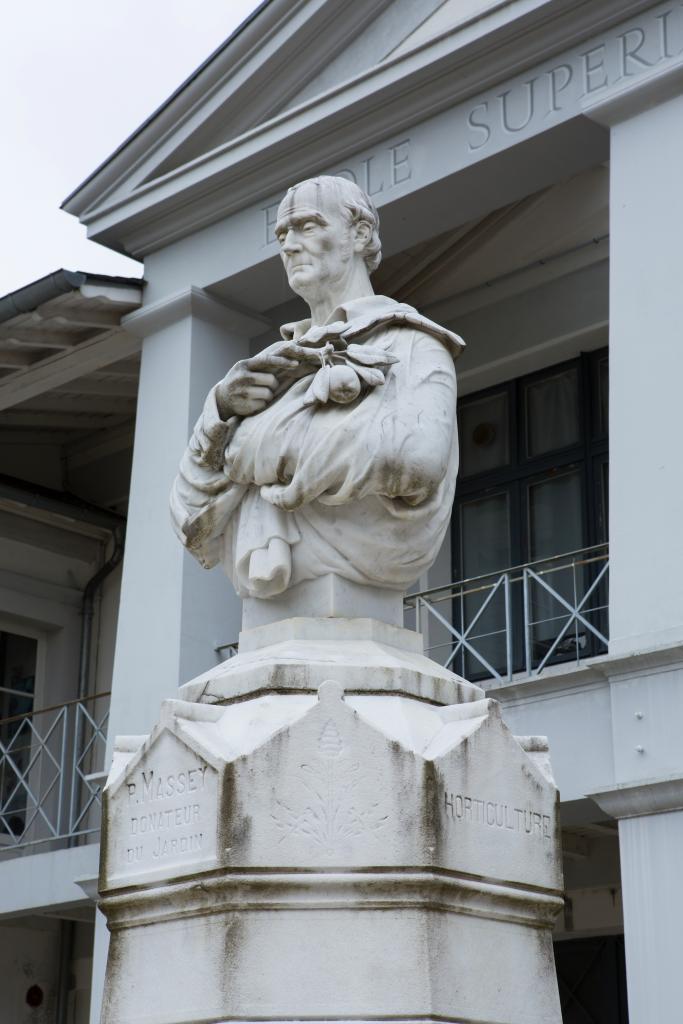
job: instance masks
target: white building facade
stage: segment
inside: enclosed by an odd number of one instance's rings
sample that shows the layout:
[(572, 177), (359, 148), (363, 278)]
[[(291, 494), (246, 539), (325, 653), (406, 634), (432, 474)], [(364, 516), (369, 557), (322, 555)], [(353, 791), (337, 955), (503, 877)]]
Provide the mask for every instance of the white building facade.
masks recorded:
[(268, 0), (64, 205), (97, 241), (144, 261), (144, 282), (60, 272), (0, 300), (0, 916), (1, 1021), (97, 1022), (107, 935), (95, 912), (99, 791), (114, 735), (146, 733), (178, 686), (230, 654), (240, 628), (240, 603), (219, 571), (206, 573), (181, 549), (168, 523), (168, 490), (205, 394), (234, 361), (277, 339), (279, 325), (304, 314), (288, 289), (273, 232), (276, 205), (288, 184), (319, 173), (344, 174), (370, 192), (380, 212), (384, 257), (374, 288), (407, 302), (464, 337), (468, 347), (459, 362), (461, 467), (450, 533), (437, 563), (406, 601), (406, 623), (420, 626), (430, 655), (486, 687), (517, 734), (547, 734), (561, 796), (567, 903), (555, 939), (565, 1022), (672, 1024), (683, 1017), (677, 938), (683, 891), (676, 867), (683, 842), (683, 586), (683, 491), (676, 408), (683, 363), (679, 238), (683, 233), (683, 4), (623, 0)]

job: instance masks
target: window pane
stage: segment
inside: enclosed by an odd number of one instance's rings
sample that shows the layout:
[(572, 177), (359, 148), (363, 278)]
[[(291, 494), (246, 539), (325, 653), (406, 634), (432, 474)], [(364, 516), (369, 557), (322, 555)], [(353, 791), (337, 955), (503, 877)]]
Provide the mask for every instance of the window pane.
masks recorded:
[(506, 493), (501, 493), (464, 503), (461, 507), (462, 537), (462, 564), (465, 577), (470, 577), (507, 568), (510, 563), (510, 538), (508, 504), (508, 497)]
[(8, 698), (20, 694), (26, 694), (32, 704), (35, 681), (37, 641), (31, 638), (6, 632), (0, 632), (0, 719), (16, 712), (8, 710)]
[(526, 398), (527, 457), (531, 458), (578, 443), (580, 438), (578, 395), (578, 372), (573, 368), (527, 385), (525, 390)]
[(609, 429), (609, 381), (608, 358), (606, 357), (600, 361), (598, 369), (599, 378), (598, 382), (599, 390), (599, 416), (598, 421), (600, 434), (607, 434)]
[[(469, 628), (468, 641), (480, 657), (463, 652), (457, 668), (468, 678), (488, 676), (487, 664), (501, 672), (506, 670), (505, 594), (502, 586), (495, 589), (496, 576), (473, 587), (453, 602), (455, 622), (458, 629), (465, 631)], [(491, 572), (501, 572), (510, 566), (509, 502), (507, 494), (502, 493), (465, 503), (461, 507), (462, 562), (465, 576), (469, 578)]]
[(491, 470), (507, 464), (509, 459), (508, 395), (504, 392), (475, 401), (464, 403), (461, 407), (460, 429), (461, 433), (461, 475), (466, 476)]
[[(0, 806), (4, 816), (0, 824), (0, 833), (20, 834), (24, 828), (27, 799), (27, 788), (19, 782), (28, 770), (31, 762), (32, 734), (27, 720), (14, 717), (32, 712), (36, 666), (37, 641), (31, 638), (0, 631), (0, 720), (14, 718), (14, 721), (0, 721), (0, 742), (11, 751), (12, 762), (4, 758), (0, 764)], [(31, 784), (35, 784), (36, 768), (31, 774)]]
[[(544, 583), (531, 579), (528, 586), (530, 638), (532, 645), (532, 662), (537, 665), (550, 650), (554, 657), (566, 657), (585, 647), (589, 639), (584, 627), (570, 629), (560, 636), (569, 619), (569, 614), (560, 597), (572, 607), (579, 603), (585, 592), (587, 580), (586, 569), (570, 560), (560, 559), (533, 567)], [(528, 486), (528, 514), (530, 554), (534, 561), (580, 549), (583, 545), (581, 476), (578, 469)]]
[(600, 488), (601, 492), (599, 496), (600, 501), (598, 525), (600, 541), (607, 542), (608, 538), (609, 510), (609, 465), (606, 460), (600, 467)]
[(573, 470), (531, 485), (528, 490), (529, 545), (531, 561), (546, 558), (581, 548), (583, 544), (581, 479), (579, 470)]

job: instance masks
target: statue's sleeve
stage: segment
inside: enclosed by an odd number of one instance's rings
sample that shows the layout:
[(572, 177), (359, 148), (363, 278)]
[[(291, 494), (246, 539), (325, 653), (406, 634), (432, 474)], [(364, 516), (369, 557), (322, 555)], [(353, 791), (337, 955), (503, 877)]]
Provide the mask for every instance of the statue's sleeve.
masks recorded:
[(218, 412), (214, 387), (209, 393), (180, 463), (179, 471), (171, 490), (170, 505), (172, 523), (178, 537), (203, 566), (210, 568), (220, 561), (223, 535), (233, 513), (241, 501), (245, 488), (228, 480), (223, 470), (225, 452), (230, 443), (240, 421), (236, 416), (223, 421)]
[(454, 453), (456, 439), (456, 379), (452, 356), (442, 343), (422, 332), (400, 329), (393, 332), (393, 341), (387, 348), (398, 356), (400, 361), (392, 365), (385, 384), (377, 387), (354, 407), (326, 407), (314, 416), (313, 428), (307, 434), (307, 443), (290, 484), (262, 487), (262, 496), (284, 510), (300, 508), (314, 499), (328, 505), (340, 505), (373, 495), (415, 506), (428, 500), (457, 463)]

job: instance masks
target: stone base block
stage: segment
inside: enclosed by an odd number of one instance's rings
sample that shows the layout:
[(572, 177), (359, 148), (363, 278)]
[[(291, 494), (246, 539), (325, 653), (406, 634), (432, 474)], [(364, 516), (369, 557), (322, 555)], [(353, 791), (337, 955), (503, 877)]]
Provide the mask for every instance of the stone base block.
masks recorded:
[[(561, 904), (560, 897), (405, 867), (401, 871), (226, 873), (147, 889), (130, 898), (110, 896), (102, 904), (112, 929), (111, 958), (125, 984), (108, 988), (103, 1021), (131, 1024), (179, 1024), (233, 1020), (297, 1021), (314, 1018), (327, 1021), (428, 1020), (508, 1024), (560, 1024), (550, 927)], [(164, 966), (160, 978), (149, 978), (153, 964)]]
[(289, 589), (282, 596), (267, 599), (247, 598), (243, 600), (242, 629), (249, 630), (289, 618), (369, 618), (400, 627), (403, 623), (403, 596), (402, 591), (356, 584), (331, 573), (316, 579), (303, 582)]
[(241, 631), (238, 654), (181, 687), (180, 694), (184, 700), (215, 704), (223, 704), (268, 692), (285, 693), (314, 693), (327, 678), (343, 679), (346, 693), (395, 693), (435, 704), (461, 703), (482, 698), (484, 691), (424, 656), (422, 636), (414, 631), (370, 618), (298, 618), (294, 617)]
[(561, 1024), (550, 929), (562, 905), (557, 791), (549, 771), (547, 745), (540, 737), (515, 738), (505, 726), (495, 701), (482, 699), (444, 706), (395, 693), (343, 692), (344, 671), (312, 693), (272, 693), (224, 705), (166, 701), (159, 724), (149, 737), (124, 739), (118, 746), (104, 794), (100, 903), (112, 931), (102, 1024), (224, 1024), (228, 1021), (376, 1020), (445, 1021), (475, 1024)]

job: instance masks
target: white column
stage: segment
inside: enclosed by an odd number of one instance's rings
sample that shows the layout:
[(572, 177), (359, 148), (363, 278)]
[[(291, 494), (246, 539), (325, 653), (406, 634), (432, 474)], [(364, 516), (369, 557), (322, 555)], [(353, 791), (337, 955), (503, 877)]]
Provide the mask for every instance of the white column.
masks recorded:
[[(162, 700), (175, 695), (178, 686), (216, 663), (215, 645), (237, 639), (241, 620), (241, 602), (219, 568), (208, 573), (184, 550), (172, 530), (169, 512), (169, 493), (183, 451), (208, 391), (235, 361), (249, 354), (249, 335), (264, 331), (262, 322), (227, 309), (198, 288), (192, 288), (170, 299), (145, 306), (127, 319), (126, 329), (143, 337), (127, 530), (114, 661), (106, 762), (108, 766), (115, 735), (147, 733), (156, 721)], [(104, 917), (97, 911), (91, 989), (90, 1024), (99, 1024), (109, 937)]]
[(126, 328), (144, 334), (126, 540), (113, 675), (109, 731), (109, 752), (115, 735), (147, 732), (157, 719), (161, 700), (174, 695), (178, 686), (216, 663), (215, 645), (237, 639), (242, 605), (221, 570), (204, 571), (183, 548), (171, 528), (168, 496), (183, 451), (207, 393), (236, 360), (248, 355), (248, 335), (235, 332), (235, 316), (200, 290), (192, 288), (168, 301), (144, 307), (126, 320)]
[(100, 1024), (102, 998), (104, 990), (106, 967), (109, 944), (109, 933), (105, 917), (99, 910), (95, 909), (95, 918), (92, 972), (91, 976), (89, 1024)]
[(650, 1024), (679, 1020), (683, 1003), (683, 978), (680, 967), (680, 923), (683, 918), (683, 887), (680, 880), (680, 851), (683, 847), (683, 775), (653, 783), (623, 785), (593, 796), (601, 808), (619, 820), (619, 831), (629, 1013), (630, 1024)]
[(611, 122), (610, 258), (610, 653), (623, 654), (683, 640), (681, 605), (683, 570), (683, 502), (681, 440), (681, 397), (683, 385), (683, 288), (681, 252), (683, 225), (683, 95), (677, 95), (638, 112), (624, 99), (604, 119)]
[(683, 374), (683, 284), (681, 278), (680, 240), (683, 235), (683, 99), (678, 65), (644, 80), (625, 77), (616, 96), (586, 112), (610, 128), (610, 520), (610, 655), (615, 656), (604, 668), (610, 680), (614, 777), (618, 785), (592, 796), (603, 810), (618, 820), (630, 1023), (679, 1020), (683, 996), (678, 937), (683, 910), (683, 893), (676, 851), (683, 845), (683, 756), (679, 736), (681, 664), (675, 646), (683, 641), (681, 602), (683, 570), (683, 490), (681, 483), (680, 409)]

